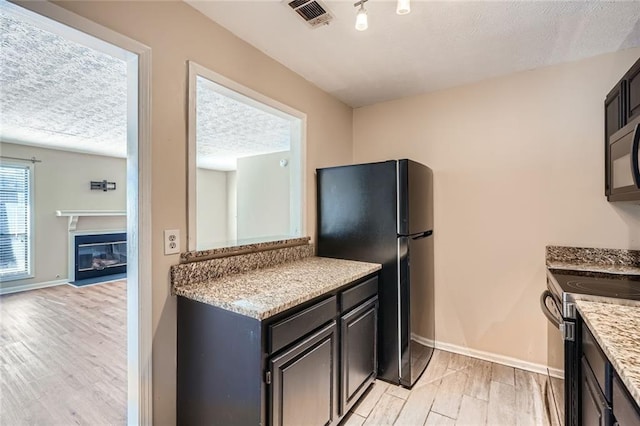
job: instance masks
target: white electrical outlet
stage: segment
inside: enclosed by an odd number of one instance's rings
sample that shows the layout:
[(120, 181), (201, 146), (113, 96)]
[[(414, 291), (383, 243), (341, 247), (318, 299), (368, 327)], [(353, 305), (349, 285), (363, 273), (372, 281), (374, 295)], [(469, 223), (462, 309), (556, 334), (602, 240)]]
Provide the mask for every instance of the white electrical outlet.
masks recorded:
[(180, 253), (180, 231), (177, 229), (173, 230), (164, 230), (164, 254), (167, 255)]

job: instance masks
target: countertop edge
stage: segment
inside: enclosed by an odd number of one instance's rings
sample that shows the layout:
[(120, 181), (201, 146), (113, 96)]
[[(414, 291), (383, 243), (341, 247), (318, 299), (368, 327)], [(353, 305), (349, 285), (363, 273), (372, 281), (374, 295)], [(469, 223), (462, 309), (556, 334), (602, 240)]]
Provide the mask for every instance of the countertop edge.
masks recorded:
[[(374, 274), (383, 268), (381, 265), (367, 262), (356, 262), (362, 264), (363, 269), (353, 274), (348, 274), (334, 282), (323, 285), (292, 299), (288, 300), (268, 309), (260, 309), (245, 307), (241, 306), (238, 301), (228, 302), (216, 300), (188, 284), (175, 288), (175, 296), (183, 297), (254, 319), (259, 321), (263, 321), (304, 303), (332, 292), (350, 283)], [(264, 269), (273, 271), (275, 269), (289, 267), (298, 263), (303, 263), (309, 259), (320, 259), (316, 257), (312, 257), (270, 267)], [(247, 273), (255, 274), (261, 272), (261, 270), (255, 270)], [(217, 280), (215, 279), (210, 281), (210, 285), (215, 285)], [(243, 274), (239, 274), (235, 277), (242, 279)], [(331, 259), (331, 261), (342, 261), (342, 259)], [(345, 260), (343, 261), (352, 263), (357, 261)]]
[(306, 294), (291, 302), (291, 306), (284, 308), (280, 306), (263, 313), (257, 320), (263, 321), (288, 310), (314, 299), (330, 293), (335, 290), (337, 290), (344, 286), (373, 274), (381, 269), (381, 265), (377, 268), (373, 268), (365, 273), (360, 273), (350, 277), (347, 281), (334, 287), (324, 290), (323, 288), (319, 291)]

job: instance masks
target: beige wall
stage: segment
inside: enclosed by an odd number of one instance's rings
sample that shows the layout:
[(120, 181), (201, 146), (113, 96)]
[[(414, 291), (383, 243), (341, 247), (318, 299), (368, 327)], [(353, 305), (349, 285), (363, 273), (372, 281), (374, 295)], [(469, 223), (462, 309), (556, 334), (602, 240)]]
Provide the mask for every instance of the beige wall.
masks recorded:
[(281, 159), (289, 160), (290, 155), (288, 151), (248, 157), (238, 158), (236, 174), (237, 182), (237, 236), (239, 240), (266, 237), (279, 237), (291, 234), (290, 229), (290, 167), (281, 167), (279, 163)]
[(227, 219), (227, 241), (233, 241), (237, 240), (237, 171), (227, 171), (227, 210), (228, 214)]
[(176, 300), (169, 293), (169, 266), (178, 263), (178, 255), (163, 256), (162, 229), (181, 228), (181, 246), (186, 248), (186, 60), (191, 60), (307, 114), (306, 189), (306, 233), (315, 237), (315, 168), (350, 163), (354, 154), (357, 162), (407, 156), (430, 165), (435, 173), (437, 339), (541, 363), (546, 363), (546, 324), (537, 307), (537, 298), (544, 285), (544, 246), (550, 243), (639, 248), (638, 206), (607, 205), (602, 196), (602, 102), (604, 94), (639, 54), (628, 52), (517, 75), (428, 95), (357, 109), (352, 121), (352, 110), (181, 2), (122, 2), (72, 1), (57, 4), (152, 47), (153, 319), (153, 377), (154, 419), (156, 424), (175, 424)]
[(603, 98), (640, 54), (640, 48), (563, 65), (518, 74), (430, 94), (359, 108), (354, 111), (354, 157), (356, 162), (408, 157), (430, 166), (434, 170), (435, 230), (436, 340), (541, 364), (547, 364), (547, 321), (540, 311), (538, 298), (545, 285), (544, 249), (547, 244), (640, 249), (640, 206), (608, 204), (603, 195)]
[[(126, 210), (126, 159), (82, 154), (7, 143), (0, 143), (0, 153), (4, 156), (23, 158), (37, 158), (43, 162), (35, 164), (33, 178), (34, 221), (33, 226), (34, 249), (33, 256), (33, 278), (3, 282), (2, 288), (50, 282), (68, 278), (68, 217), (56, 217), (56, 210)], [(126, 231), (126, 217), (80, 218), (76, 231), (111, 230)], [(107, 192), (90, 190), (90, 181), (105, 180), (116, 182), (117, 190)]]
[(207, 249), (229, 240), (228, 235), (228, 192), (227, 172), (200, 168), (198, 168), (196, 175), (196, 208), (197, 236), (196, 238), (198, 249)]
[(165, 229), (182, 229), (181, 247), (186, 247), (186, 156), (187, 150), (186, 133), (187, 60), (192, 60), (239, 83), (307, 114), (306, 189), (307, 214), (306, 221), (307, 234), (315, 236), (315, 168), (352, 161), (352, 110), (280, 64), (236, 37), (183, 2), (143, 1), (132, 2), (92, 1), (64, 1), (57, 4), (147, 45), (152, 48), (152, 159), (153, 305), (153, 378), (154, 420), (156, 424), (175, 424), (176, 300), (169, 292), (169, 267), (179, 261), (179, 255), (164, 256), (161, 233)]

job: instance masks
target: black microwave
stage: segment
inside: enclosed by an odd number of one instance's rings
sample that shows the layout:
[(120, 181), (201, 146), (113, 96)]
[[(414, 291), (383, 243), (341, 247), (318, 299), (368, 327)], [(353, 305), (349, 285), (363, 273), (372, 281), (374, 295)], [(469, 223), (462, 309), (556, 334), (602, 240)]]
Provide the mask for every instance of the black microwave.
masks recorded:
[(606, 192), (608, 201), (640, 201), (640, 156), (639, 152), (640, 136), (640, 117), (633, 120), (616, 132), (611, 135), (608, 141), (607, 151)]

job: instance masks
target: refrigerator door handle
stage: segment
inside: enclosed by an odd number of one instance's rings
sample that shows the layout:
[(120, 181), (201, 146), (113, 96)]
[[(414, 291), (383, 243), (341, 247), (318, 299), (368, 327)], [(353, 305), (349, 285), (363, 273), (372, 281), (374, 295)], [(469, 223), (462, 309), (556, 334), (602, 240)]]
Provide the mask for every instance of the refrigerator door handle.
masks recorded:
[(429, 230), (412, 237), (413, 240), (417, 240), (428, 237), (432, 235), (433, 235), (433, 230)]
[(640, 189), (640, 171), (639, 162), (640, 158), (639, 154), (640, 142), (640, 123), (635, 128), (633, 137), (632, 148), (631, 162), (633, 179), (636, 187)]
[(429, 230), (427, 231), (411, 234), (400, 234), (396, 235), (400, 238), (401, 237), (406, 237), (410, 238), (414, 240), (417, 240), (428, 237), (433, 235), (433, 230)]

